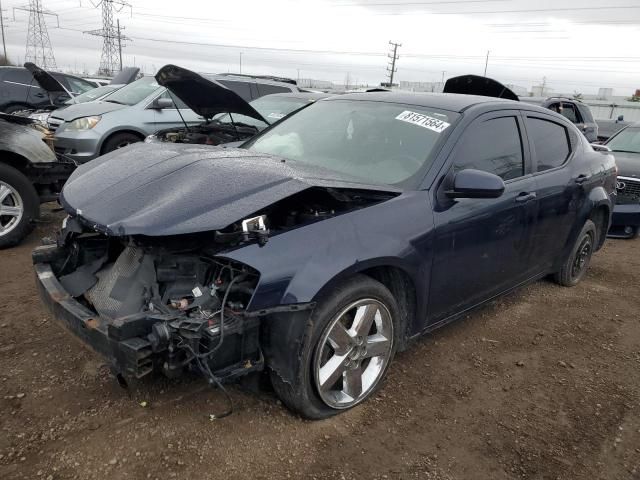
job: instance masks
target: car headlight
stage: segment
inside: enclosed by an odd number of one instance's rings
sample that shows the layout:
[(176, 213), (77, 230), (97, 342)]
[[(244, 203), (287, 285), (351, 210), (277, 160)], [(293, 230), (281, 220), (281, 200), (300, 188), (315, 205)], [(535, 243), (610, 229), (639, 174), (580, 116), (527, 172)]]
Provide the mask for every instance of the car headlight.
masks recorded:
[(29, 115), (29, 118), (40, 122), (46, 125), (50, 112), (40, 112), (38, 113), (33, 113)]
[(71, 130), (88, 130), (94, 128), (101, 119), (101, 116), (90, 116), (88, 117), (84, 117), (76, 119), (69, 123), (66, 127), (66, 129)]

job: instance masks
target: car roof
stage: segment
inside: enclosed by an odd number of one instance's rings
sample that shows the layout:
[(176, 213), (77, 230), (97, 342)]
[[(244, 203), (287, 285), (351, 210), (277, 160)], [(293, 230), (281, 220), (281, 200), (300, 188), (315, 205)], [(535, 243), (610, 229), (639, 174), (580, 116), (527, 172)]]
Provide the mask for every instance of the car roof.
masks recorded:
[(353, 93), (330, 97), (324, 101), (346, 100), (371, 101), (414, 105), (417, 106), (434, 108), (456, 112), (461, 112), (474, 105), (494, 103), (504, 107), (510, 104), (515, 108), (522, 108), (521, 102), (497, 98), (472, 95), (442, 93), (420, 92), (367, 92), (365, 93)]

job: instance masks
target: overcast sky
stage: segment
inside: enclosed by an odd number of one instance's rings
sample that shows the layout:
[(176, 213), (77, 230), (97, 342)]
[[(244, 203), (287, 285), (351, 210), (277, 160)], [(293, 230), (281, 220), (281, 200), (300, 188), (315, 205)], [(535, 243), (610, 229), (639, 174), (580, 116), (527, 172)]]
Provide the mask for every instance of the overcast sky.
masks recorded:
[[(265, 74), (322, 79), (342, 83), (349, 74), (350, 81), (374, 85), (384, 80), (390, 40), (402, 43), (396, 81), (438, 81), (443, 78), (465, 73), (483, 74), (486, 52), (490, 51), (487, 75), (501, 81), (529, 88), (546, 77), (547, 84), (557, 92), (597, 93), (598, 87), (611, 87), (619, 95), (629, 95), (640, 87), (640, 1), (636, 0), (370, 0), (232, 0), (227, 2), (219, 0), (130, 0), (132, 8), (124, 8), (116, 14), (130, 39), (124, 50), (124, 64), (141, 66), (148, 74), (169, 62), (199, 71), (214, 72), (238, 72), (241, 52), (243, 73)], [(95, 71), (100, 61), (102, 39), (81, 33), (86, 30), (101, 28), (101, 11), (88, 0), (41, 0), (45, 9), (58, 13), (60, 29), (54, 16), (46, 18), (58, 68)], [(4, 13), (8, 54), (15, 61), (24, 61), (28, 14), (12, 8), (25, 4), (28, 0), (1, 0)]]

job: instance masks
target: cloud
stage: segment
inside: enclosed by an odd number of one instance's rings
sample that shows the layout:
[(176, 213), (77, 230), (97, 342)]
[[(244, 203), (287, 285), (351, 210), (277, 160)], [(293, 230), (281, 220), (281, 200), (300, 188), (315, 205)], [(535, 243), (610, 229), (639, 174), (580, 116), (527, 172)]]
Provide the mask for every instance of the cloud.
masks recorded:
[[(499, 80), (528, 87), (545, 79), (557, 91), (591, 93), (602, 87), (615, 87), (618, 94), (626, 94), (640, 86), (640, 75), (635, 47), (640, 21), (633, 23), (640, 9), (614, 8), (634, 5), (627, 0), (599, 9), (603, 4), (594, 0), (584, 0), (580, 3), (554, 0), (477, 0), (406, 2), (397, 1), (317, 0), (309, 1), (275, 0), (193, 1), (136, 0), (131, 13), (125, 8), (117, 15), (131, 40), (124, 49), (125, 63), (141, 65), (147, 73), (169, 62), (202, 71), (238, 71), (241, 52), (244, 72), (310, 77), (342, 82), (346, 75), (363, 83), (376, 84), (385, 79), (389, 39), (401, 42), (397, 80), (438, 81), (446, 70), (446, 77), (458, 74), (483, 72), (486, 52), (490, 51), (488, 74)], [(61, 29), (51, 28), (56, 22), (48, 18), (50, 36), (58, 64), (65, 69), (97, 69), (100, 60), (101, 39), (83, 34), (83, 30), (101, 28), (101, 12), (85, 0), (81, 6), (70, 0), (43, 0), (44, 7), (58, 12)], [(24, 56), (27, 13), (16, 13), (16, 22), (9, 21), (7, 35), (9, 54), (14, 58)], [(5, 17), (20, 0), (13, 0), (6, 8)]]

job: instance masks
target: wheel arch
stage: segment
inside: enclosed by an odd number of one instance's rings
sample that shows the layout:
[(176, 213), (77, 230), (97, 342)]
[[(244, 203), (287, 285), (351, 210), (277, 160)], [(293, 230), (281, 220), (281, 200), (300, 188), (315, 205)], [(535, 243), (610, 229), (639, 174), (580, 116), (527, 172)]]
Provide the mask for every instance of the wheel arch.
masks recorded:
[(418, 306), (417, 289), (412, 275), (403, 267), (388, 257), (366, 261), (348, 268), (337, 274), (322, 286), (316, 293), (313, 299), (314, 302), (326, 295), (339, 284), (356, 275), (365, 275), (383, 284), (391, 293), (398, 304), (402, 316), (400, 326), (403, 332), (400, 349), (404, 349), (408, 339), (411, 335), (411, 328), (415, 325)]
[(595, 225), (598, 236), (596, 244), (596, 251), (600, 249), (604, 244), (610, 225), (611, 210), (609, 206), (605, 204), (600, 204), (595, 206), (591, 213), (590, 218)]
[(28, 159), (21, 155), (15, 152), (8, 150), (0, 150), (0, 162), (8, 165), (14, 168), (22, 173), (29, 178), (28, 170), (31, 165), (31, 163)]
[(124, 129), (120, 129), (113, 131), (108, 134), (101, 140), (99, 148), (100, 155), (104, 155), (104, 148), (108, 141), (117, 135), (122, 134), (131, 134), (137, 136), (143, 142), (146, 136), (143, 132), (130, 128), (126, 128)]

